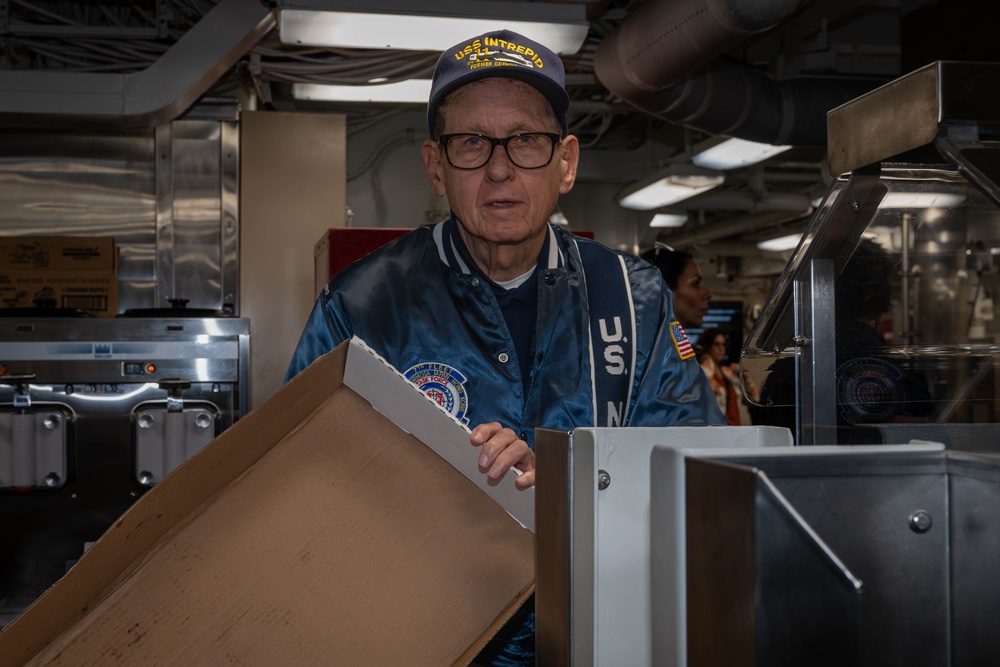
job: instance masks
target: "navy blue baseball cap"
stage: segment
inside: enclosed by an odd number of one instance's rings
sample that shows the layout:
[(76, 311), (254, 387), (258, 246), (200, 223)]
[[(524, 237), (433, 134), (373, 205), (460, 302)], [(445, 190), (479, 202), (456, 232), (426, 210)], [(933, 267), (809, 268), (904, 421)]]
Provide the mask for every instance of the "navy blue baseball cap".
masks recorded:
[(569, 98), (565, 88), (565, 76), (563, 64), (559, 56), (546, 47), (520, 34), (507, 30), (499, 30), (470, 38), (443, 52), (435, 68), (428, 105), (428, 127), (430, 136), (434, 138), (434, 124), (437, 110), (446, 97), (459, 88), (474, 81), (492, 77), (504, 77), (519, 80), (537, 89), (548, 101), (561, 124), (563, 134), (568, 133), (568, 120)]

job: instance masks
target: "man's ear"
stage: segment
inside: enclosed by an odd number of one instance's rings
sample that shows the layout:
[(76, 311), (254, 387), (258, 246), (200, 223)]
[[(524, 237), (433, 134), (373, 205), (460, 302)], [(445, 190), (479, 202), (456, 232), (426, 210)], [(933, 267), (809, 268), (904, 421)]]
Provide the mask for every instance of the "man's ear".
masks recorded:
[(573, 135), (569, 135), (562, 140), (562, 152), (560, 160), (561, 171), (559, 193), (564, 194), (568, 193), (572, 188), (575, 182), (579, 160), (580, 149), (578, 139)]
[(422, 145), (421, 152), (428, 180), (431, 185), (434, 192), (437, 196), (444, 196), (446, 193), (444, 183), (442, 159), (440, 144), (428, 138)]

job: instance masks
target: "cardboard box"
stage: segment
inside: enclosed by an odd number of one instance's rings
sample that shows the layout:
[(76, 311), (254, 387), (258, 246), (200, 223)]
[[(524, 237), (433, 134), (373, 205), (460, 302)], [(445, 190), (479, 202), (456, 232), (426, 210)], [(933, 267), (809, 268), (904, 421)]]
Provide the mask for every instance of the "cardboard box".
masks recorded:
[(57, 308), (86, 310), (97, 316), (112, 317), (118, 314), (118, 279), (115, 273), (96, 271), (14, 271), (0, 273), (0, 308)]
[(0, 308), (56, 308), (85, 310), (99, 316), (114, 316), (118, 314), (118, 251), (113, 237), (24, 236), (20, 237), (0, 237)]
[(8, 273), (12, 271), (95, 271), (112, 273), (117, 271), (118, 251), (113, 237), (62, 236), (16, 236), (14, 237), (0, 237), (0, 273)]
[[(478, 453), (464, 428), (356, 340), (324, 356), (171, 474), (130, 508), (62, 579), (0, 633), (0, 667), (27, 665), (466, 665), (534, 590), (534, 536), (502, 506), (430, 448), (452, 448), (463, 437), (473, 467)], [(490, 494), (533, 504), (533, 495), (518, 495), (510, 474), (497, 485), (484, 484)], [(437, 436), (426, 446), (393, 422), (423, 424)], [(354, 389), (375, 390), (374, 405)]]

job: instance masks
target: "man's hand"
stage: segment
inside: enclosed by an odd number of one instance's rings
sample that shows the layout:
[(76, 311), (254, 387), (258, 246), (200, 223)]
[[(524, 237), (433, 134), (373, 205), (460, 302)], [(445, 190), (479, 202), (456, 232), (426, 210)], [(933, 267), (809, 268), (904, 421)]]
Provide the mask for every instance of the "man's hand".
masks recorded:
[(511, 467), (515, 467), (523, 473), (515, 479), (515, 484), (518, 489), (527, 489), (535, 484), (535, 455), (524, 440), (519, 439), (512, 429), (503, 427), (497, 422), (480, 424), (472, 430), (470, 441), (474, 446), (482, 446), (482, 450), (478, 463), (481, 470), (485, 472), (488, 478), (494, 481), (503, 477)]

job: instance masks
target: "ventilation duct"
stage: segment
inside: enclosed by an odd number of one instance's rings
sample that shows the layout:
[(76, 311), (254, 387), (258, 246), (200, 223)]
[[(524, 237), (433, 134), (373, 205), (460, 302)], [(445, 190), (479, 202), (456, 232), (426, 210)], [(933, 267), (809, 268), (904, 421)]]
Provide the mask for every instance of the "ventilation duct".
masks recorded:
[(275, 25), (275, 15), (260, 0), (222, 0), (152, 65), (143, 71), (131, 74), (106, 74), (41, 71), (0, 71), (0, 126), (86, 126), (153, 127), (167, 123), (183, 113), (266, 35)]
[(595, 74), (604, 86), (638, 108), (660, 118), (708, 133), (779, 145), (820, 146), (826, 145), (826, 112), (876, 87), (881, 82), (811, 78), (777, 82), (769, 75), (719, 56), (750, 36), (772, 30), (799, 8), (801, 0), (647, 0), (600, 44), (595, 55)]

